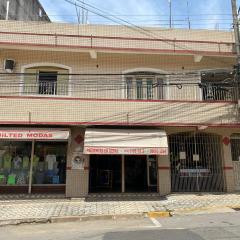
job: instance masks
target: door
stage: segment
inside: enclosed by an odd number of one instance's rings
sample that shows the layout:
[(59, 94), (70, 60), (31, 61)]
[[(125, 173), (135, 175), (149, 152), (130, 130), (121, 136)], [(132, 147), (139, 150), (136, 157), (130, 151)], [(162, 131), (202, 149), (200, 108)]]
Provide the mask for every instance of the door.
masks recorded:
[(158, 172), (157, 165), (157, 160), (155, 156), (148, 156), (147, 159), (147, 173), (148, 187), (149, 191), (157, 191), (157, 170)]
[(147, 181), (147, 165), (146, 156), (134, 155), (133, 156), (129, 155), (125, 157), (125, 184), (126, 192), (145, 192), (148, 190)]

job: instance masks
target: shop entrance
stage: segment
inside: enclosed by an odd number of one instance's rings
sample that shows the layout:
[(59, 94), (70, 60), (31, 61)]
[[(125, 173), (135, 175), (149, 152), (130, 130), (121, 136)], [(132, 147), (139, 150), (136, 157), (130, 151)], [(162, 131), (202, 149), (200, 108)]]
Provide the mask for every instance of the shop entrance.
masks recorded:
[(156, 156), (145, 156), (127, 155), (123, 156), (119, 155), (91, 155), (90, 160), (89, 185), (89, 193), (98, 192), (157, 192), (157, 165)]
[(170, 157), (171, 165), (171, 176), (172, 192), (221, 192), (224, 190), (223, 167), (222, 152), (220, 144), (220, 137), (216, 135), (212, 134), (202, 133), (189, 132), (185, 133), (174, 134), (169, 136)]
[(128, 155), (130, 156), (125, 156), (125, 188), (126, 192), (144, 192), (148, 191), (147, 172), (147, 156), (134, 156)]
[(89, 187), (89, 192), (121, 192), (121, 155), (91, 155), (90, 160)]

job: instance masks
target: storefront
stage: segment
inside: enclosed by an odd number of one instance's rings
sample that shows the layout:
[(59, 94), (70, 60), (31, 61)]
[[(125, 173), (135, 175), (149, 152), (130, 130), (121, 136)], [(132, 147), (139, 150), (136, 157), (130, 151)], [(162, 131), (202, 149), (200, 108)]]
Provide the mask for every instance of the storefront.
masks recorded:
[(63, 129), (0, 129), (0, 193), (21, 193), (52, 192), (50, 193), (59, 192), (65, 193), (66, 175), (67, 149), (68, 148), (69, 130)]
[(159, 156), (168, 156), (168, 146), (166, 132), (159, 130), (144, 130), (122, 129), (90, 129), (86, 129), (84, 143), (84, 154), (88, 154), (90, 156), (89, 167), (89, 192), (158, 192), (158, 164)]
[(219, 135), (208, 133), (201, 133), (193, 131), (194, 132), (185, 132), (169, 135), (169, 145), (171, 168), (171, 192), (220, 192), (224, 191), (224, 176), (223, 172), (224, 168), (223, 161), (223, 150), (221, 146), (221, 139)]

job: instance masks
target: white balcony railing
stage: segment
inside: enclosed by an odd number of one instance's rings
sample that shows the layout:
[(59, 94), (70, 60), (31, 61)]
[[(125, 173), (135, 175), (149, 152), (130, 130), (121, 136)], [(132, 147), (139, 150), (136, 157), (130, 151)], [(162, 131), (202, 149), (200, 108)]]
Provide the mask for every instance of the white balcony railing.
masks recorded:
[[(29, 80), (29, 77), (25, 79), (12, 74), (10, 75), (0, 75), (0, 95), (15, 95), (54, 96), (62, 96), (92, 99), (117, 99), (140, 100), (165, 100), (200, 101), (233, 101), (237, 100), (236, 86), (232, 83), (201, 83), (201, 80), (192, 78), (188, 82), (186, 79), (170, 80), (163, 79), (160, 82), (158, 78), (153, 77), (151, 82), (149, 77), (144, 81), (132, 81), (130, 84), (125, 76), (121, 75), (115, 76), (86, 76), (74, 75), (65, 77), (63, 82), (60, 77), (55, 81), (43, 81)], [(35, 76), (30, 79), (36, 79)]]

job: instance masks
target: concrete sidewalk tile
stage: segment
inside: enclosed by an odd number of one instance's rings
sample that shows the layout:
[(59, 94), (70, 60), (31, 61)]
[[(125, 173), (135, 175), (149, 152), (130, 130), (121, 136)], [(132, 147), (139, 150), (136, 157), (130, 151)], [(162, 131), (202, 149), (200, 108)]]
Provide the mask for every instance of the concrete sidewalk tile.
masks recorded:
[(48, 219), (52, 217), (86, 217), (94, 215), (122, 215), (141, 214), (149, 212), (173, 212), (178, 213), (182, 212), (205, 211), (209, 208), (221, 209), (225, 207), (229, 207), (229, 212), (231, 207), (240, 207), (240, 194), (236, 193), (234, 194), (173, 194), (166, 196), (166, 198), (162, 200), (150, 200), (149, 197), (146, 201), (140, 200), (141, 201), (135, 200), (127, 199), (125, 195), (123, 200), (119, 197), (118, 201), (107, 200), (99, 197), (96, 201), (88, 196), (87, 200), (79, 199), (81, 200), (57, 199), (36, 199), (22, 200), (18, 198), (14, 199), (8, 199), (5, 195), (6, 201), (0, 201), (0, 221), (8, 221), (20, 219)]

